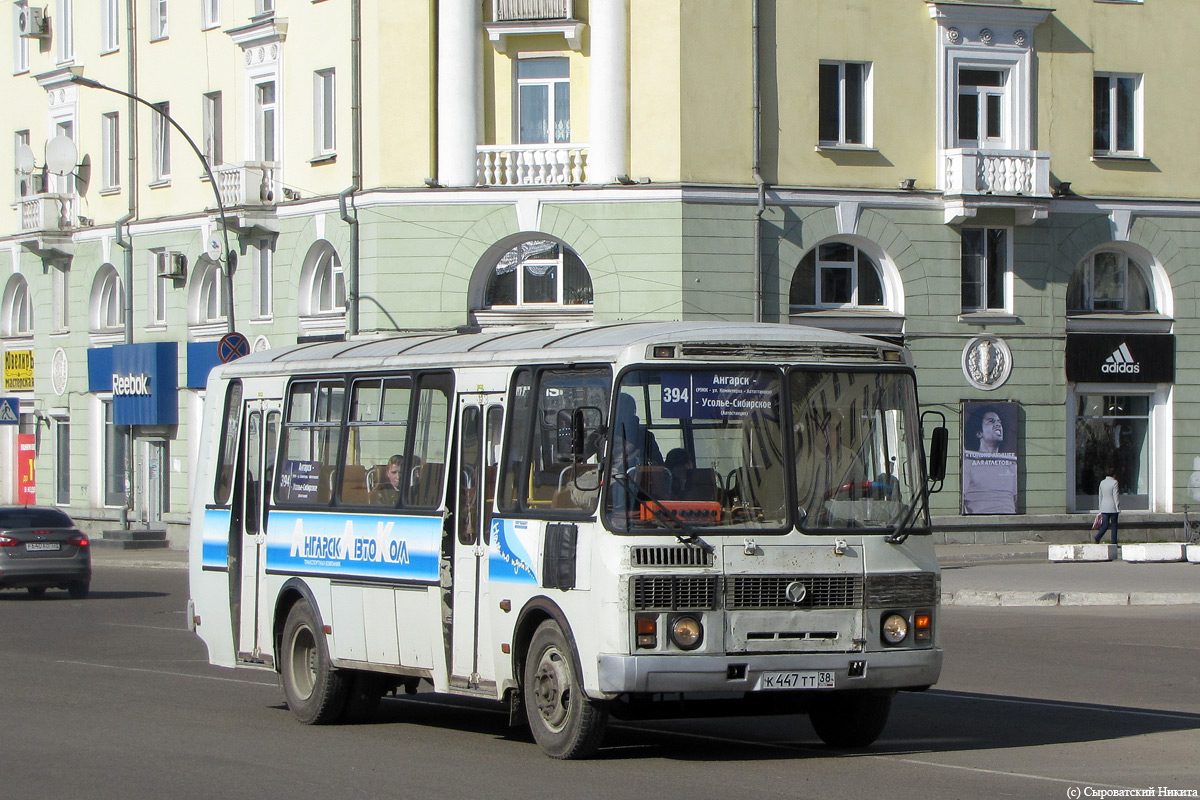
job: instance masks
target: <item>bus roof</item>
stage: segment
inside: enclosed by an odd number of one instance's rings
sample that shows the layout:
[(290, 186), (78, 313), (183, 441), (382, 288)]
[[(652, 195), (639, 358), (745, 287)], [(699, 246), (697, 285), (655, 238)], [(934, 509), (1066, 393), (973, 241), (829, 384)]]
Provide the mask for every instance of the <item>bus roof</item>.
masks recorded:
[(572, 326), (495, 327), (486, 329), (401, 332), (381, 338), (311, 343), (257, 352), (214, 369), (214, 377), (285, 374), (301, 371), (328, 371), (335, 359), (337, 370), (437, 364), (451, 366), (560, 362), (565, 363), (600, 363), (649, 358), (650, 346), (675, 346), (677, 360), (734, 360), (761, 363), (880, 362), (890, 353), (889, 361), (909, 363), (900, 346), (883, 341), (824, 329), (782, 324), (692, 321), (607, 323)]

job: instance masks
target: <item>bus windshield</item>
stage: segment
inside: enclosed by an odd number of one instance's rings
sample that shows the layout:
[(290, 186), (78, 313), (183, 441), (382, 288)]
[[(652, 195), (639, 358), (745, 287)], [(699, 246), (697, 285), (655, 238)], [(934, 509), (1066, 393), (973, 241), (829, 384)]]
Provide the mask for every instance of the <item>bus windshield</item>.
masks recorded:
[[(889, 533), (904, 522), (910, 507), (918, 503), (924, 485), (913, 381), (907, 373), (837, 372), (794, 370), (789, 377), (789, 385), (798, 523), (803, 530), (866, 528)], [(927, 523), (927, 509), (921, 507), (919, 519)]]
[[(915, 396), (911, 377), (903, 372), (826, 371), (794, 368), (785, 376), (776, 369), (639, 369), (626, 372), (619, 383), (610, 428), (606, 509), (609, 526), (617, 532), (682, 532), (728, 528), (780, 531), (793, 524), (810, 533), (850, 529), (889, 533), (902, 523), (921, 496), (920, 442), (915, 419)], [(922, 506), (919, 519), (928, 520)]]

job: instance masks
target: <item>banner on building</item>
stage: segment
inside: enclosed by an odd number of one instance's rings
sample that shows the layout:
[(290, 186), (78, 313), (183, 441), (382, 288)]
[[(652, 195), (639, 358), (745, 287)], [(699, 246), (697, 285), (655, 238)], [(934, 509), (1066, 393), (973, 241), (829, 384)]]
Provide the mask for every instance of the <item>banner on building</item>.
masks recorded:
[(962, 406), (962, 458), (961, 462), (962, 514), (1017, 514), (1018, 459), (1017, 454), (1019, 407), (1017, 402), (989, 402), (963, 401)]
[(34, 434), (17, 434), (17, 453), (18, 503), (25, 505), (36, 505), (36, 478), (35, 474), (36, 438)]
[(32, 391), (34, 387), (34, 359), (32, 350), (12, 350), (4, 352), (4, 383), (6, 391)]

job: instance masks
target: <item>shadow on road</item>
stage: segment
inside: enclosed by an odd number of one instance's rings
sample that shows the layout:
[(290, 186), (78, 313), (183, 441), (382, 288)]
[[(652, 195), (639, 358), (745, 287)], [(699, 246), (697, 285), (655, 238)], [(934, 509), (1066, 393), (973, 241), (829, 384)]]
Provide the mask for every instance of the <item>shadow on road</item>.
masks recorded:
[(72, 601), (68, 594), (65, 590), (48, 590), (42, 595), (36, 597), (23, 590), (0, 591), (0, 601), (33, 602), (37, 603), (63, 601), (82, 602), (155, 598), (170, 597), (168, 592), (144, 591), (90, 591), (86, 599)]
[[(901, 693), (894, 703), (888, 727), (872, 747), (855, 752), (824, 747), (804, 716), (791, 715), (635, 723), (612, 720), (597, 759), (656, 758), (689, 761), (752, 761), (785, 759), (929, 754), (1034, 747), (1041, 745), (1110, 741), (1152, 734), (1200, 729), (1200, 714), (1153, 709), (1057, 701), (1022, 697), (933, 690), (918, 694)], [(369, 725), (411, 725), (432, 727), (527, 743), (534, 741), (526, 728), (507, 726), (507, 710), (497, 704), (421, 693), (414, 697), (386, 698)]]

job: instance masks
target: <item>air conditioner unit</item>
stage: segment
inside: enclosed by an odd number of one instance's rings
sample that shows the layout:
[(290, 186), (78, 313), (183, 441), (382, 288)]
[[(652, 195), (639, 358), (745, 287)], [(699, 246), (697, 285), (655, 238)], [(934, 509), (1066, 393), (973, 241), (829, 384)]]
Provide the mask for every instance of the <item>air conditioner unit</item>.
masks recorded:
[(19, 9), (17, 24), (19, 36), (26, 39), (40, 39), (45, 37), (48, 32), (43, 8), (27, 7)]
[(162, 278), (179, 279), (186, 277), (187, 266), (188, 262), (187, 257), (184, 253), (171, 251), (173, 252), (163, 253), (159, 260), (159, 267), (158, 276)]

